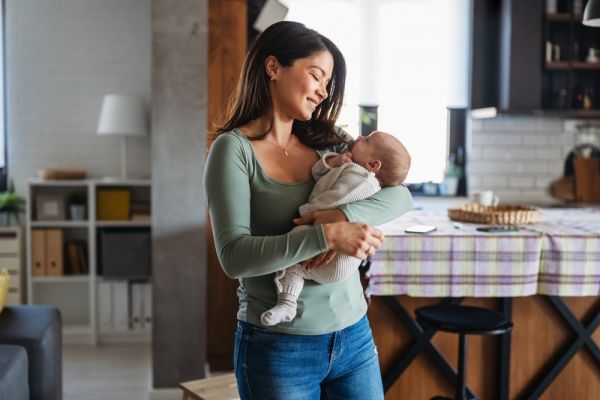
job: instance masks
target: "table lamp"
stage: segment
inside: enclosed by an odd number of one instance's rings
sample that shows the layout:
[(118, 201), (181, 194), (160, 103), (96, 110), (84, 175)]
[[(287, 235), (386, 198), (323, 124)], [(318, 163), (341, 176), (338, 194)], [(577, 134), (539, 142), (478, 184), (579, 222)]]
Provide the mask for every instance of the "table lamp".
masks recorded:
[(600, 27), (600, 0), (590, 0), (586, 5), (584, 10), (582, 23), (587, 26), (594, 27)]
[(104, 96), (97, 131), (97, 135), (116, 135), (121, 136), (121, 179), (127, 179), (127, 137), (141, 137), (147, 135), (147, 121), (144, 104), (141, 98), (134, 96), (118, 94), (109, 94)]

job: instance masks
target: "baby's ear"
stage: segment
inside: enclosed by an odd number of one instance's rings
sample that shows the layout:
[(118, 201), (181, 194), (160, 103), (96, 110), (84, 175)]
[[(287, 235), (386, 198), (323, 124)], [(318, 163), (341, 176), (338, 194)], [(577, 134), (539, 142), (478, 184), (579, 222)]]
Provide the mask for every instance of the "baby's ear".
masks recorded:
[(381, 169), (382, 165), (382, 162), (379, 160), (372, 160), (367, 163), (367, 169), (371, 172), (377, 172)]

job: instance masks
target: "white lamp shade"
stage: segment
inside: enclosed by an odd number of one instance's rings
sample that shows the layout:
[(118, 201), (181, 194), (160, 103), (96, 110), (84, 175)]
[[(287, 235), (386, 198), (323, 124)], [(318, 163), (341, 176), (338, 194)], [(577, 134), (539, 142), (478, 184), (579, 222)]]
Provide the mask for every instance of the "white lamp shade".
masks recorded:
[(104, 96), (97, 131), (98, 135), (143, 136), (147, 134), (147, 119), (143, 100), (139, 97), (126, 95), (110, 94)]
[(591, 27), (600, 27), (600, 0), (590, 0), (586, 5), (584, 11), (582, 24)]
[(253, 26), (257, 31), (262, 32), (268, 28), (271, 25), (277, 22), (283, 21), (289, 10), (287, 6), (283, 4), (278, 0), (267, 0), (260, 11), (258, 16)]

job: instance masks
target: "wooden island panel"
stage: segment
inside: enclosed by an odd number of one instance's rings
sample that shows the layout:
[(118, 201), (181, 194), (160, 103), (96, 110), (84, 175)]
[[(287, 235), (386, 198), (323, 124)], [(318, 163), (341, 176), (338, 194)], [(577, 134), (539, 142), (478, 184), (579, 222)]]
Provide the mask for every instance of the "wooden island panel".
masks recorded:
[[(510, 399), (524, 398), (531, 389), (531, 381), (539, 378), (541, 367), (550, 361), (557, 349), (570, 345), (578, 336), (543, 296), (513, 298), (513, 329), (511, 342)], [(436, 395), (454, 396), (454, 388), (425, 353), (421, 353), (409, 366), (386, 394), (386, 400), (401, 399), (427, 399)], [(594, 399), (600, 391), (600, 366), (586, 350), (582, 349), (571, 360), (561, 373), (542, 395), (541, 399), (563, 399), (567, 398)], [(414, 339), (381, 298), (373, 296), (368, 313), (379, 354), (382, 371), (385, 375), (402, 353), (406, 351)], [(481, 399), (498, 399), (496, 383), (499, 337), (472, 335), (468, 341), (467, 384)], [(586, 324), (600, 306), (599, 297), (573, 297), (562, 299), (576, 316)], [(458, 335), (439, 332), (433, 338), (433, 342), (452, 366), (457, 367)], [(427, 298), (413, 298), (406, 296), (396, 296), (400, 303), (414, 319), (414, 309), (422, 306), (439, 303), (443, 299)], [(467, 298), (462, 304), (484, 307), (499, 310), (499, 300), (492, 298)], [(598, 328), (593, 336), (596, 343), (600, 343), (600, 333)]]

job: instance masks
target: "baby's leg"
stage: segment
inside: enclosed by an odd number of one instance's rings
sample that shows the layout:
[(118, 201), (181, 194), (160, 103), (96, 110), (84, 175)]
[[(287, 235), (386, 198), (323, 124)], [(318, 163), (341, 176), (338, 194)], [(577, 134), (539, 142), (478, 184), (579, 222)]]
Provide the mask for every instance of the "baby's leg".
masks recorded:
[(325, 284), (337, 282), (344, 280), (356, 272), (360, 263), (360, 259), (341, 254), (337, 254), (332, 261), (328, 264), (321, 266), (309, 271), (307, 278), (315, 281), (321, 284)]
[(304, 285), (304, 281), (305, 269), (298, 265), (294, 265), (279, 273), (277, 273), (275, 278), (278, 294), (278, 300), (275, 306), (261, 315), (261, 323), (266, 326), (272, 326), (284, 322), (289, 322), (295, 318), (297, 310), (297, 299)]

